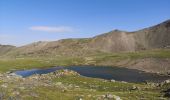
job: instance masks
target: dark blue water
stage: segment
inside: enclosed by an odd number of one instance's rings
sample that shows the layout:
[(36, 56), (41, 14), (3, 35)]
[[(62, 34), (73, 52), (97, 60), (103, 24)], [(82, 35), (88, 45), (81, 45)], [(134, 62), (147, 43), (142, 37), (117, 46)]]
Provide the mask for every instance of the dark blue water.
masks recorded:
[(133, 69), (122, 68), (118, 67), (110, 67), (88, 66), (71, 66), (69, 67), (56, 67), (45, 69), (38, 69), (26, 70), (18, 71), (14, 72), (18, 75), (22, 75), (20, 76), (26, 77), (30, 76), (34, 74), (45, 74), (56, 71), (56, 70), (65, 69), (73, 70), (79, 73), (80, 75), (88, 77), (96, 78), (109, 79), (109, 80), (112, 79), (119, 81), (134, 82), (138, 82), (151, 81), (158, 82), (163, 81), (170, 78), (169, 76), (162, 76), (155, 74), (149, 73), (145, 73), (145, 72)]

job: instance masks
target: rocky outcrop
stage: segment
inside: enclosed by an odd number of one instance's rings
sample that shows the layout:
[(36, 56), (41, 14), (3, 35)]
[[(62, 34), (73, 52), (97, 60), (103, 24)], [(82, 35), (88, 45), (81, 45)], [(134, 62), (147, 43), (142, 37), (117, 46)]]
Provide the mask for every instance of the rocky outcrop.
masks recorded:
[(29, 77), (27, 78), (29, 79), (42, 80), (49, 80), (57, 77), (70, 76), (79, 76), (80, 74), (74, 71), (65, 69), (66, 70), (57, 70), (57, 71), (46, 74), (38, 74), (32, 75)]

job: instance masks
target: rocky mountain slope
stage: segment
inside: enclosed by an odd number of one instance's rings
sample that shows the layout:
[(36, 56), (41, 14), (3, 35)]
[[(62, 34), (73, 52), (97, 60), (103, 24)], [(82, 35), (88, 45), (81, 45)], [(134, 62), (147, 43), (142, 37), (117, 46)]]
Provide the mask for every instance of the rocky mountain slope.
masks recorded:
[[(101, 52), (108, 52), (112, 53), (119, 52), (130, 52), (142, 50), (156, 49), (159, 48), (169, 48), (170, 46), (170, 20), (168, 20), (164, 22), (155, 26), (143, 29), (138, 31), (132, 32), (128, 32), (117, 30), (112, 31), (101, 35), (90, 38), (74, 39), (65, 39), (57, 41), (47, 42), (38, 42), (16, 48), (7, 54), (12, 55), (17, 55), (15, 56), (22, 55), (36, 55), (40, 56), (45, 55), (50, 55), (55, 56), (59, 55), (80, 56), (92, 53)], [(5, 51), (1, 50), (1, 54)]]
[(0, 55), (2, 55), (10, 51), (15, 48), (15, 46), (7, 45), (1, 45), (0, 43)]
[(91, 43), (90, 44), (92, 48), (95, 48), (102, 51), (107, 52), (112, 52), (129, 51), (133, 51), (144, 50), (160, 48), (166, 48), (170, 47), (170, 20), (169, 20), (155, 26), (143, 29), (138, 31), (132, 32), (127, 32), (116, 30), (112, 31), (108, 33), (97, 36), (93, 38)]

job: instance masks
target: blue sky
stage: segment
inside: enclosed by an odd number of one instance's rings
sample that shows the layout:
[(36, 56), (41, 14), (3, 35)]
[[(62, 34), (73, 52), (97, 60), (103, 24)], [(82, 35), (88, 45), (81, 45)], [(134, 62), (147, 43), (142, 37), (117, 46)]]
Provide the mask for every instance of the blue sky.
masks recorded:
[(10, 44), (19, 46), (22, 45), (37, 41), (59, 40), (65, 38), (82, 38), (91, 37), (103, 33), (116, 29), (128, 31), (133, 31), (154, 25), (166, 20), (170, 18), (170, 0), (0, 0), (0, 44)]

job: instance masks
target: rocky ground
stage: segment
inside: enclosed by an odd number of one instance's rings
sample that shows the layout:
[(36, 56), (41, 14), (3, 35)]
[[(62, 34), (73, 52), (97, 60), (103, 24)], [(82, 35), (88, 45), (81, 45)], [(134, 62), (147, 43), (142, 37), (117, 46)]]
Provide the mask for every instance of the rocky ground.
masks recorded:
[(33, 75), (29, 77), (24, 78), (13, 73), (6, 73), (0, 74), (0, 100), (137, 100), (141, 99), (146, 100), (166, 100), (170, 93), (169, 88), (170, 90), (170, 80), (166, 80), (165, 82), (159, 83), (136, 83), (118, 82), (114, 80), (107, 80), (91, 78), (81, 76), (76, 72), (69, 70), (61, 70), (47, 74), (37, 75)]

